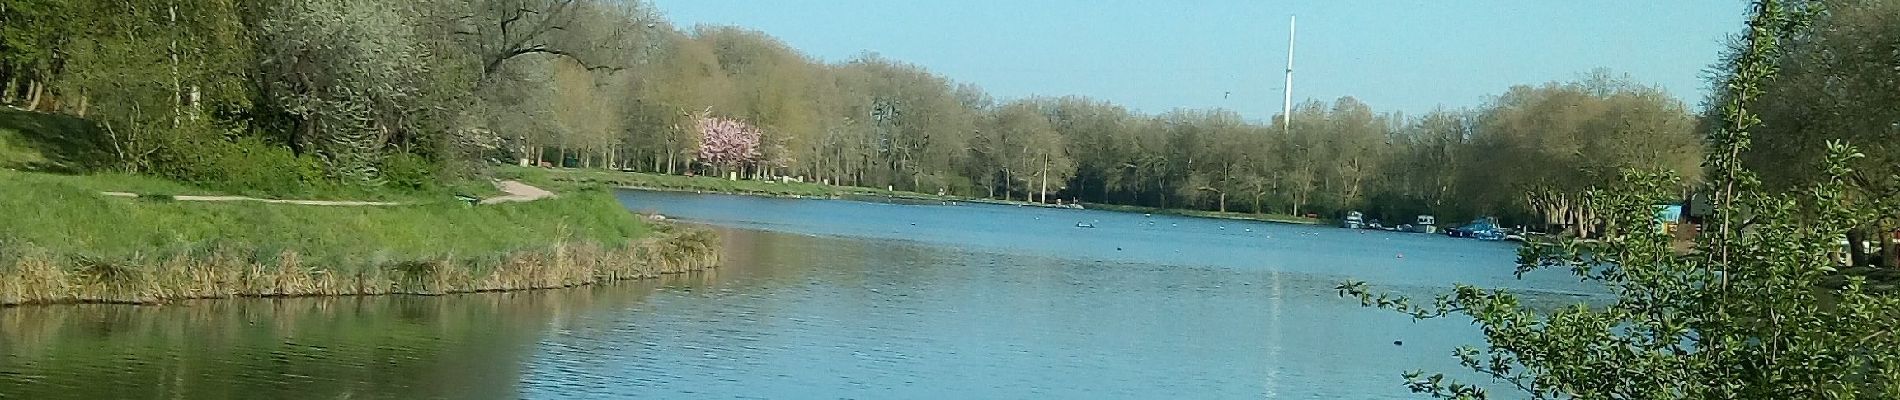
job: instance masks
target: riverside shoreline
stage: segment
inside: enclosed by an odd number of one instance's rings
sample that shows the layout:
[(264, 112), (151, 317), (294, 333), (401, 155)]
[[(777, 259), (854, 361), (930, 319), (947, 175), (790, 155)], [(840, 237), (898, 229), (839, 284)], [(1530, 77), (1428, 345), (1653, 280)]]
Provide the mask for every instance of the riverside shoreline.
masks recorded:
[(651, 236), (616, 245), (582, 242), (560, 242), (542, 248), (504, 252), (481, 257), (449, 257), (389, 262), (371, 266), (331, 267), (307, 265), (296, 251), (268, 254), (222, 249), (199, 253), (125, 260), (107, 260), (75, 255), (58, 256), (29, 248), (0, 269), (0, 306), (88, 303), (152, 304), (178, 300), (250, 297), (421, 295), (568, 288), (622, 280), (643, 279), (715, 268), (719, 264), (720, 237), (709, 228), (668, 223)]
[(406, 205), (358, 207), (253, 201), (181, 201), (173, 194), (125, 197), (101, 194), (130, 188), (141, 192), (222, 194), (156, 178), (107, 175), (65, 175), (0, 169), (0, 222), (0, 306), (75, 303), (160, 303), (177, 300), (215, 298), (411, 294), (418, 295), (560, 288), (702, 270), (718, 266), (720, 239), (710, 228), (649, 220), (624, 208), (603, 190), (579, 190), (532, 200), (476, 205), (452, 198), (407, 194)]
[[(755, 180), (730, 180), (716, 177), (671, 175), (587, 169), (552, 169), (528, 167), (507, 168), (505, 175), (532, 183), (547, 185), (598, 185), (627, 190), (693, 193), (708, 193), (778, 198), (813, 199), (896, 199), (929, 202), (951, 202), (1067, 209), (1075, 206), (1021, 201), (965, 197), (802, 182), (782, 182)], [(1287, 215), (1172, 209), (1090, 203), (1081, 203), (1084, 208), (1104, 211), (1172, 215), (1185, 217), (1307, 225), (1322, 224), (1323, 220)]]

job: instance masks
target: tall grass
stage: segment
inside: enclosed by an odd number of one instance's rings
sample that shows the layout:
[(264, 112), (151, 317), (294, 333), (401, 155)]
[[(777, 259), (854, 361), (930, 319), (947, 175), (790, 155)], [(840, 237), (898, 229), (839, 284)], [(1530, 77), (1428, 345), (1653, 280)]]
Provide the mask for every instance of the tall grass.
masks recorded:
[(357, 295), (399, 293), (425, 294), (566, 287), (607, 280), (639, 278), (711, 267), (717, 262), (717, 237), (704, 229), (651, 224), (633, 216), (604, 191), (579, 191), (540, 201), (480, 206), (449, 202), (387, 207), (339, 207), (280, 205), (242, 202), (216, 203), (101, 197), (92, 178), (0, 170), (0, 304), (67, 302), (149, 302), (176, 299), (246, 296)]
[(671, 227), (651, 236), (619, 244), (560, 242), (543, 247), (468, 258), (448, 256), (395, 260), (366, 265), (310, 265), (294, 250), (267, 255), (231, 248), (163, 256), (114, 259), (52, 254), (32, 245), (8, 245), (0, 262), (0, 305), (88, 302), (119, 303), (146, 303), (198, 298), (410, 294), (420, 295), (576, 287), (607, 281), (647, 278), (711, 268), (718, 263), (718, 236), (702, 228)]

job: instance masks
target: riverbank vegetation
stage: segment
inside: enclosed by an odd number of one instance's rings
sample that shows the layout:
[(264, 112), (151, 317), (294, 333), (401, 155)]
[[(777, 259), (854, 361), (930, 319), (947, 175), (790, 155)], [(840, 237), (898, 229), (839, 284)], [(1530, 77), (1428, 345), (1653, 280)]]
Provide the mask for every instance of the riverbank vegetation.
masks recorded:
[(564, 287), (709, 268), (717, 261), (717, 238), (703, 229), (649, 223), (624, 210), (608, 192), (594, 191), (571, 192), (555, 198), (527, 202), (477, 206), (452, 201), (383, 207), (316, 206), (172, 201), (163, 195), (130, 199), (102, 196), (83, 178), (0, 170), (0, 215), (7, 215), (7, 224), (0, 224), (0, 305), (66, 302), (148, 302), (195, 298), (245, 296), (356, 295), (399, 293), (427, 294)]
[(896, 195), (900, 193), (858, 187), (829, 185), (801, 182), (788, 182), (768, 180), (736, 180), (718, 177), (673, 175), (588, 169), (548, 169), (528, 167), (502, 167), (493, 172), (497, 176), (549, 187), (572, 187), (599, 186), (666, 191), (681, 191), (785, 197), (820, 198), (839, 198), (854, 194), (866, 194), (880, 192), (889, 195)]
[[(1900, 398), (1900, 299), (1892, 285), (1840, 270), (1862, 250), (1840, 242), (1897, 215), (1885, 199), (1864, 197), (1883, 188), (1869, 181), (1893, 179), (1892, 159), (1873, 155), (1891, 146), (1898, 126), (1890, 108), (1863, 109), (1871, 99), (1834, 97), (1862, 90), (1894, 90), (1891, 71), (1900, 65), (1888, 48), (1865, 54), (1869, 43), (1899, 43), (1900, 2), (1762, 1), (1755, 2), (1746, 29), (1724, 61), (1709, 117), (1704, 180), (1695, 186), (1709, 195), (1710, 210), (1692, 253), (1675, 251), (1670, 234), (1654, 228), (1654, 204), (1677, 196), (1683, 180), (1669, 172), (1626, 170), (1619, 182), (1584, 197), (1598, 210), (1589, 221), (1605, 227), (1607, 240), (1532, 244), (1520, 253), (1518, 274), (1540, 269), (1566, 269), (1582, 279), (1605, 285), (1614, 301), (1533, 310), (1511, 291), (1460, 286), (1430, 301), (1373, 293), (1364, 282), (1348, 281), (1338, 286), (1339, 295), (1419, 318), (1468, 317), (1483, 330), (1487, 347), (1461, 347), (1453, 353), (1470, 372), (1537, 398), (1617, 399), (1650, 398)], [(1407, 388), (1439, 398), (1487, 398), (1486, 387), (1416, 370), (1404, 375)], [(1757, 173), (1751, 164), (1805, 160), (1786, 153), (1794, 147), (1823, 160), (1795, 173)], [(1825, 131), (1770, 115), (1791, 109), (1835, 130)], [(1783, 92), (1788, 85), (1811, 84), (1831, 80), (1822, 94)], [(1833, 86), (1845, 82), (1873, 85), (1878, 89)], [(1854, 140), (1875, 139), (1864, 152)], [(1885, 80), (1859, 81), (1875, 74), (1887, 74)]]
[[(1423, 213), (1448, 221), (1497, 215), (1508, 225), (1546, 226), (1586, 237), (1594, 231), (1587, 191), (1612, 184), (1621, 169), (1667, 169), (1687, 178), (1681, 198), (1700, 177), (1701, 136), (1710, 120), (1677, 97), (1608, 70), (1588, 71), (1574, 80), (1509, 86), (1480, 106), (1410, 115), (1383, 110), (1349, 97), (1298, 103), (1290, 115), (1251, 121), (1230, 110), (1175, 110), (1152, 115), (1084, 96), (995, 99), (979, 87), (871, 53), (838, 62), (815, 59), (762, 32), (723, 26), (676, 27), (644, 1), (558, 0), (420, 1), (399, 7), (359, 0), (224, 0), (191, 3), (29, 0), (1, 9), (0, 103), (81, 117), (103, 131), (93, 153), (67, 167), (154, 175), (207, 187), (258, 194), (346, 192), (366, 187), (423, 190), (480, 176), (491, 162), (687, 175), (793, 176), (814, 183), (968, 197), (1335, 218), (1355, 209), (1374, 219), (1408, 222)], [(1786, 106), (1765, 105), (1766, 129), (1836, 132), (1806, 121), (1830, 115), (1859, 115), (1855, 126), (1877, 127), (1881, 114), (1843, 113), (1844, 108), (1871, 109), (1889, 99), (1875, 53), (1803, 50), (1832, 72), (1853, 72), (1858, 85), (1834, 85), (1824, 78), (1790, 79)], [(1868, 16), (1824, 42), (1844, 46), (1879, 29), (1878, 17)], [(1813, 146), (1787, 146), (1801, 162), (1756, 166), (1780, 171), (1819, 162)], [(762, 193), (805, 195), (827, 191), (772, 187)]]
[[(647, 3), (592, 0), (419, 1), (396, 6), (361, 0), (219, 0), (198, 3), (26, 0), (0, 9), (0, 104), (75, 117), (56, 126), (97, 132), (54, 143), (58, 157), (35, 162), (73, 172), (139, 174), (240, 194), (351, 198), (435, 191), (480, 177), (493, 162), (623, 170), (672, 175), (795, 176), (810, 182), (918, 193), (1045, 202), (1049, 199), (1172, 209), (1335, 218), (1352, 209), (1391, 222), (1431, 213), (1451, 222), (1491, 214), (1509, 225), (1544, 225), (1583, 237), (1598, 231), (1588, 191), (1613, 184), (1623, 169), (1665, 169), (1687, 178), (1678, 196), (1686, 199), (1701, 177), (1702, 138), (1715, 118), (1662, 91), (1607, 70), (1591, 71), (1572, 81), (1514, 85), (1480, 106), (1410, 115), (1381, 110), (1352, 98), (1300, 102), (1290, 114), (1258, 122), (1228, 110), (1177, 110), (1150, 115), (1084, 96), (995, 99), (981, 89), (875, 53), (835, 62), (815, 59), (762, 32), (722, 26), (675, 27)], [(1821, 160), (1815, 142), (1842, 135), (1861, 135), (1871, 160), (1891, 165), (1893, 125), (1885, 112), (1895, 104), (1886, 55), (1862, 43), (1885, 43), (1888, 1), (1833, 6), (1828, 26), (1789, 48), (1786, 79), (1764, 83), (1762, 154), (1747, 161), (1778, 188)], [(1855, 179), (1867, 203), (1883, 202), (1897, 180), (1865, 173)], [(1857, 239), (1874, 239), (1900, 224), (1900, 218), (1885, 218), (1850, 232)], [(1884, 251), (1892, 265), (1900, 249)]]
[[(624, 210), (609, 193), (582, 190), (527, 203), (471, 206), (454, 197), (480, 197), (496, 191), (480, 166), (500, 144), (499, 126), (542, 117), (498, 112), (522, 87), (581, 91), (607, 81), (634, 60), (608, 55), (625, 31), (610, 26), (637, 11), (602, 3), (559, 1), (515, 5), (434, 1), (396, 5), (360, 0), (284, 1), (215, 0), (201, 2), (25, 0), (0, 5), (0, 83), (0, 173), (0, 304), (84, 301), (143, 302), (199, 297), (453, 292), (557, 287), (711, 267), (717, 240), (706, 230), (649, 223)], [(185, 194), (300, 199), (379, 200), (399, 205), (358, 207), (170, 201)], [(564, 107), (563, 129), (595, 129), (575, 109)], [(102, 191), (138, 193), (137, 199), (104, 197)], [(534, 79), (559, 75), (561, 85)]]
[[(0, 116), (0, 304), (79, 301), (137, 302), (196, 297), (454, 292), (568, 286), (703, 267), (714, 257), (710, 233), (647, 225), (630, 217), (605, 193), (577, 191), (557, 199), (475, 208), (442, 199), (483, 182), (492, 162), (628, 170), (669, 175), (797, 176), (823, 185), (725, 181), (726, 190), (787, 194), (852, 192), (837, 185), (986, 198), (1078, 201), (1201, 211), (1335, 215), (1356, 208), (1389, 219), (1432, 213), (1452, 219), (1483, 215), (1562, 226), (1603, 240), (1530, 246), (1518, 269), (1567, 268), (1616, 294), (1613, 304), (1530, 311), (1508, 292), (1464, 287), (1429, 304), (1377, 296), (1353, 281), (1339, 286), (1340, 294), (1423, 318), (1463, 315), (1478, 322), (1490, 346), (1456, 353), (1472, 371), (1546, 398), (1900, 398), (1900, 343), (1893, 331), (1900, 303), (1839, 266), (1900, 265), (1891, 233), (1900, 222), (1899, 80), (1900, 2), (1889, 0), (1759, 1), (1700, 113), (1672, 95), (1608, 71), (1593, 71), (1573, 81), (1511, 86), (1481, 106), (1407, 116), (1349, 98), (1300, 102), (1291, 114), (1255, 122), (1228, 110), (1177, 110), (1150, 115), (1084, 97), (1002, 99), (911, 64), (870, 54), (839, 62), (818, 61), (761, 32), (729, 27), (675, 28), (646, 3), (597, 0), (422, 0), (396, 4), (366, 0), (16, 0), (0, 3), (0, 104), (24, 110)], [(415, 206), (328, 208), (104, 198), (99, 190), (331, 198), (415, 198)], [(1654, 226), (1654, 205), (1679, 202), (1693, 192), (1710, 199), (1695, 252), (1677, 252)], [(575, 173), (575, 183), (715, 185), (703, 178)], [(1409, 387), (1435, 396), (1483, 397), (1483, 389), (1412, 373)]]
[[(1509, 87), (1484, 107), (1411, 116), (1382, 111), (1352, 98), (1299, 103), (1291, 116), (1253, 122), (1229, 110), (1179, 110), (1150, 115), (1087, 97), (995, 99), (973, 84), (960, 83), (911, 64), (870, 54), (839, 62), (821, 62), (764, 33), (727, 26), (674, 27), (646, 3), (575, 0), (420, 1), (399, 7), (359, 0), (223, 0), (189, 3), (28, 0), (1, 9), (0, 103), (79, 116), (97, 124), (109, 139), (90, 167), (156, 175), (207, 186), (290, 192), (369, 186), (421, 187), (478, 174), (484, 161), (604, 168), (667, 174), (798, 176), (809, 182), (985, 198), (1077, 201), (1149, 207), (1334, 217), (1353, 208), (1393, 220), (1424, 214), (1458, 217), (1491, 214), (1524, 220), (1574, 221), (1585, 213), (1575, 200), (1587, 186), (1608, 181), (1620, 167), (1661, 167), (1696, 177), (1694, 117), (1681, 100), (1608, 71), (1596, 71), (1573, 81)], [(757, 136), (706, 135), (709, 121)]]

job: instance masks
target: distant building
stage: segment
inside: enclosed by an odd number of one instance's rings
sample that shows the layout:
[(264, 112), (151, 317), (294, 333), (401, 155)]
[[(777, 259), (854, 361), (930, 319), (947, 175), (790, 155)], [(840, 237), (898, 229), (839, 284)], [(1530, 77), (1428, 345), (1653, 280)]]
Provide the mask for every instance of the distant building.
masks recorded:
[(1673, 231), (1680, 224), (1685, 222), (1684, 217), (1684, 206), (1672, 204), (1654, 205), (1656, 211), (1655, 216), (1655, 221), (1658, 226), (1665, 231)]
[(1692, 193), (1685, 202), (1684, 214), (1681, 219), (1682, 223), (1696, 224), (1700, 224), (1704, 218), (1713, 213), (1712, 206), (1709, 196), (1705, 193)]

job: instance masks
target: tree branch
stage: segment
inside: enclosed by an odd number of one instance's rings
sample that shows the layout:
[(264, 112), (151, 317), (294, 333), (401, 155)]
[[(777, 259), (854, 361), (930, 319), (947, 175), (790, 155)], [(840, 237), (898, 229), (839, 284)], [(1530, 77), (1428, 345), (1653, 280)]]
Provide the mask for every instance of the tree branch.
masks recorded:
[(489, 61), (484, 68), (485, 75), (491, 74), (499, 69), (502, 63), (515, 57), (531, 54), (544, 54), (564, 57), (574, 61), (579, 64), (587, 71), (605, 71), (614, 72), (625, 70), (625, 67), (600, 65), (593, 65), (575, 54), (565, 50), (551, 48), (545, 45), (538, 44), (531, 46), (518, 48), (505, 52)]

